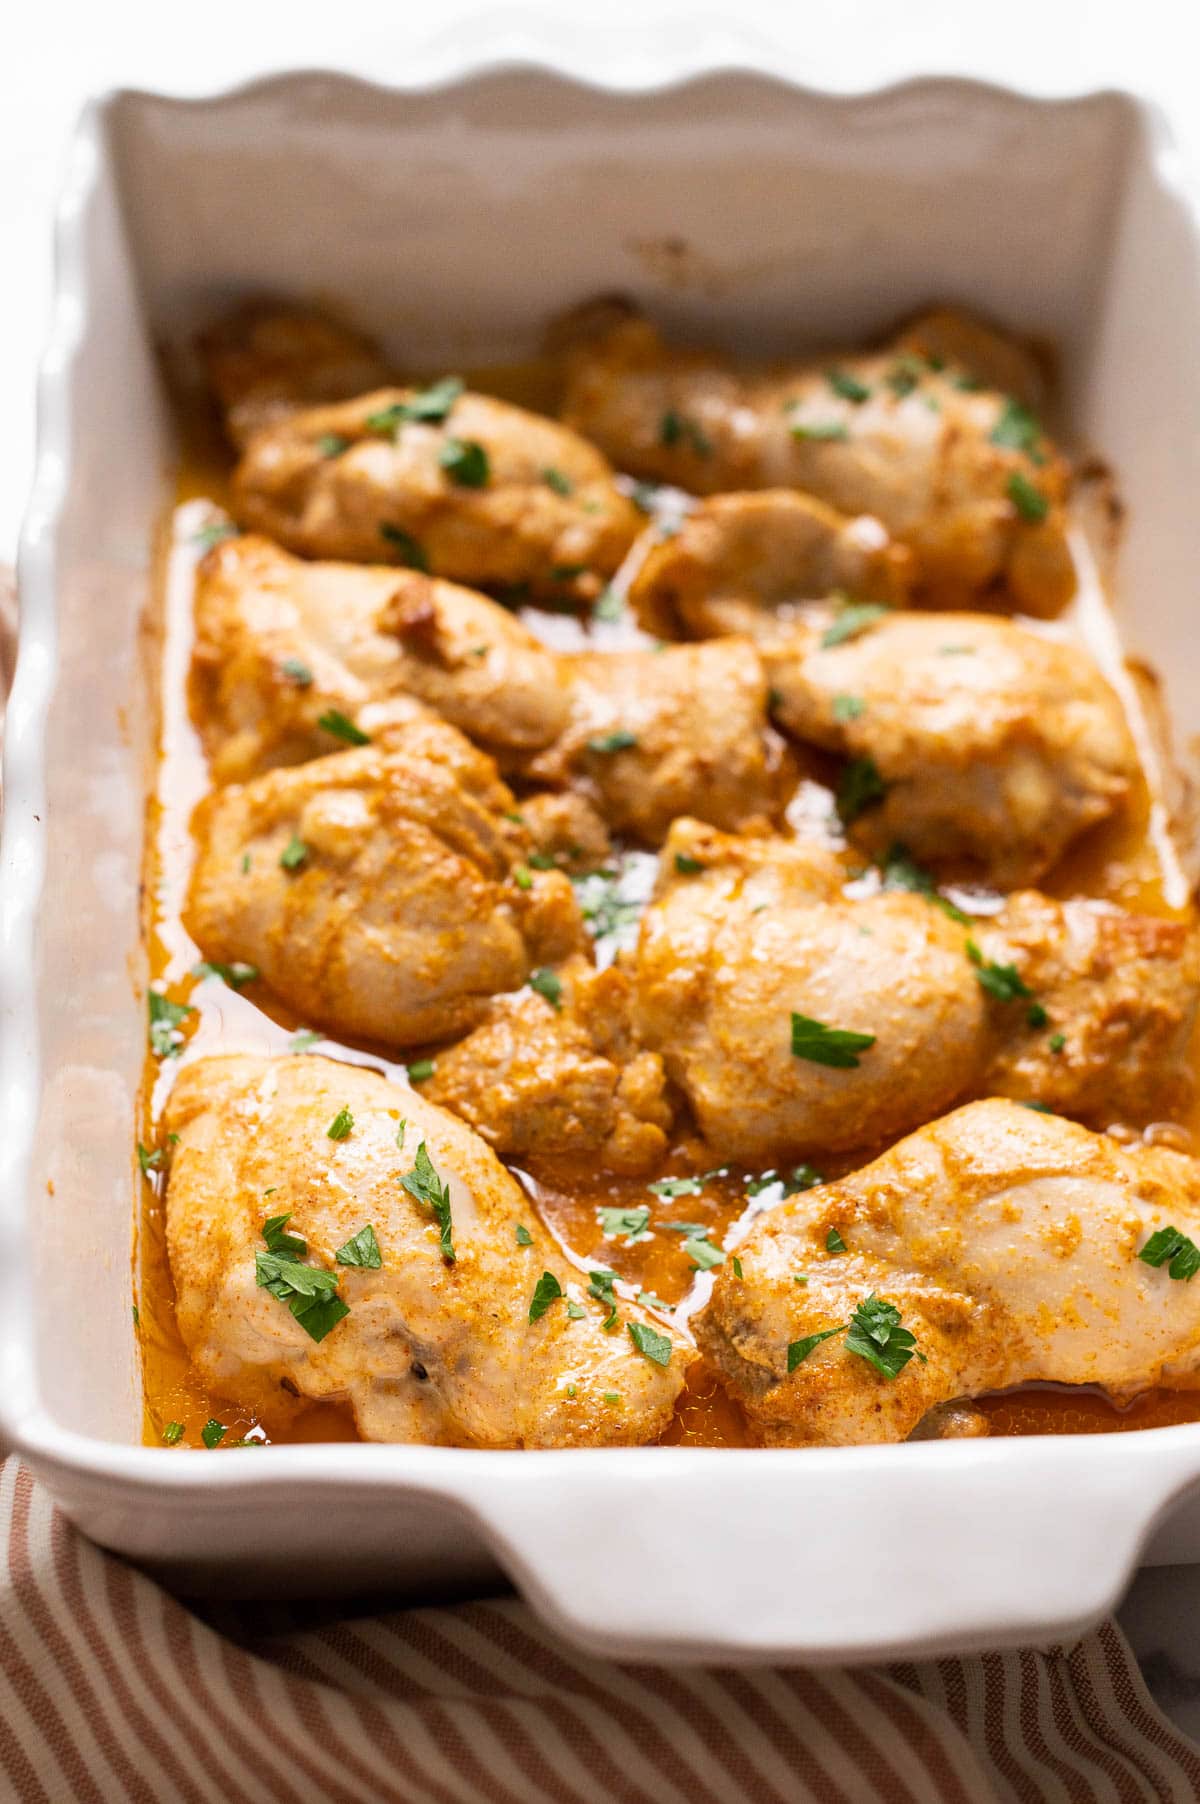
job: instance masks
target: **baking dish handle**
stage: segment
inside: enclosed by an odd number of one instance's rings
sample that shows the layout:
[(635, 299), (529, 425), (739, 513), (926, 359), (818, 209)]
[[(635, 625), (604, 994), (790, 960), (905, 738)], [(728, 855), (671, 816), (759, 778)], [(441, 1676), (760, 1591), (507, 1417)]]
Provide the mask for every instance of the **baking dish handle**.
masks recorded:
[[(499, 1559), (537, 1612), (564, 1635), (601, 1655), (648, 1660), (851, 1662), (1057, 1642), (1080, 1634), (1117, 1604), (1149, 1532), (1170, 1502), (1200, 1476), (1196, 1446), (1179, 1443), (1179, 1430), (1139, 1433), (1136, 1459), (1114, 1459), (1110, 1436), (1067, 1437), (827, 1450), (698, 1453), (693, 1449), (633, 1450), (629, 1463), (583, 1453), (523, 1455), (485, 1502), (466, 1498)], [(686, 1515), (679, 1516), (680, 1484), (687, 1486)]]

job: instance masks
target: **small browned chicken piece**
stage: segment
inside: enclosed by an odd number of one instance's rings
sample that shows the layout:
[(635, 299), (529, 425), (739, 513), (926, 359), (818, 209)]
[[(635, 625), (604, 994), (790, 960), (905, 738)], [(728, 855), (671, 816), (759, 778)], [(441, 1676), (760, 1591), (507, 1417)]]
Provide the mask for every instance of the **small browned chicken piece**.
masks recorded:
[[(284, 1384), (305, 1397), (348, 1401), (367, 1440), (501, 1448), (639, 1444), (654, 1440), (667, 1426), (687, 1361), (685, 1349), (639, 1307), (620, 1301), (620, 1328), (604, 1332), (608, 1307), (597, 1302), (541, 1224), (521, 1188), (468, 1126), (415, 1093), (362, 1068), (310, 1056), (299, 1058), (210, 1057), (182, 1069), (169, 1099), (163, 1126), (176, 1135), (166, 1199), (167, 1234), (180, 1332), (202, 1383), (241, 1399), (269, 1399)], [(349, 1310), (331, 1323), (306, 1314), (291, 1282), (300, 1266), (299, 1283), (337, 1283), (336, 1301)], [(279, 1216), (302, 1246), (287, 1248), (282, 1281), (263, 1236), (264, 1218)], [(651, 1336), (651, 1357), (639, 1351), (629, 1327)], [(283, 1294), (261, 1282), (260, 1255)], [(338, 1251), (354, 1253), (355, 1264), (339, 1263)], [(535, 1294), (546, 1306), (531, 1320)]]
[(811, 497), (783, 489), (712, 496), (684, 517), (677, 531), (653, 546), (630, 585), (629, 600), (643, 628), (665, 638), (702, 638), (735, 633), (763, 639), (795, 618), (798, 604), (824, 599), (840, 591), (859, 599), (899, 605), (908, 597), (912, 557), (908, 549), (892, 541), (880, 522), (866, 515), (851, 519)]
[(764, 826), (778, 817), (794, 782), (794, 769), (784, 743), (767, 720), (767, 683), (757, 651), (749, 641), (731, 638), (690, 646), (664, 646), (661, 650), (579, 654), (561, 657), (559, 668), (570, 699), (571, 717), (560, 739), (524, 764), (523, 775), (535, 782), (576, 789), (594, 803), (612, 830), (650, 845), (659, 844), (675, 817), (688, 813), (731, 829)]
[(613, 853), (612, 842), (602, 817), (586, 798), (574, 792), (539, 792), (523, 798), (518, 805), (520, 820), (528, 830), (536, 850), (531, 856), (536, 864), (548, 858), (559, 868), (575, 874), (599, 870), (608, 863)]
[(838, 807), (856, 842), (875, 852), (901, 840), (921, 862), (983, 876), (1002, 889), (1034, 880), (1051, 867), (1079, 834), (1123, 805), (1138, 770), (1135, 753), (1119, 701), (1086, 652), (994, 616), (905, 612), (864, 616), (861, 610), (817, 611), (807, 624), (796, 624), (761, 649), (773, 692), (775, 717), (789, 734), (849, 759)]
[(237, 450), (243, 450), (254, 432), (278, 423), (303, 408), (345, 400), (380, 387), (389, 381), (389, 370), (371, 341), (318, 311), (288, 307), (267, 300), (247, 304), (202, 336), (200, 344), (208, 375), (224, 418), (226, 432)]
[[(1064, 512), (1070, 468), (1023, 405), (983, 383), (1000, 366), (992, 355), (981, 373), (942, 354), (951, 337), (943, 314), (930, 335), (940, 348), (926, 358), (910, 348), (920, 338), (920, 324), (881, 350), (822, 358), (768, 369), (740, 369), (716, 356), (670, 350), (650, 323), (625, 307), (590, 310), (563, 356), (566, 383), (562, 417), (628, 473), (700, 493), (788, 487), (809, 493), (847, 515), (870, 514), (914, 553), (922, 600), (953, 605), (1002, 583), (1014, 605), (1039, 616), (1056, 613), (1076, 587)], [(962, 350), (979, 339), (977, 326), (959, 335)]]
[(401, 1047), (465, 1033), (480, 1020), (493, 993), (519, 988), (534, 966), (559, 960), (589, 943), (566, 875), (524, 869), (529, 836), (511, 817), (516, 803), (489, 759), (444, 722), (426, 721), (393, 730), (378, 742), (210, 793), (195, 812), (194, 829), (198, 849), (185, 912), (186, 927), (209, 960), (252, 963), (275, 992), (311, 1022), (339, 1035)]
[(644, 524), (637, 508), (614, 486), (612, 470), (601, 453), (567, 427), (504, 402), (441, 383), (431, 390), (382, 389), (338, 405), (304, 411), (254, 435), (234, 474), (231, 505), (240, 524), (268, 535), (304, 557), (405, 565), (466, 585), (519, 590), (536, 599), (594, 601)]
[(637, 1048), (629, 1028), (633, 980), (614, 966), (600, 973), (581, 959), (572, 959), (557, 971), (540, 974), (540, 987), (492, 1000), (483, 1024), (457, 1046), (439, 1055), (435, 1076), (424, 1085), (422, 1094), (459, 1114), (505, 1159), (579, 1163), (631, 1175), (651, 1170), (665, 1156), (672, 1119), (660, 1057)]
[(507, 611), (482, 595), (414, 572), (298, 559), (256, 534), (219, 542), (204, 558), (197, 576), (192, 700), (215, 781), (243, 780), (278, 765), (296, 763), (335, 749), (338, 739), (318, 723), (333, 710), (370, 731), (433, 709), (498, 756), (545, 746), (563, 730), (569, 714), (556, 659)]
[(1096, 1127), (1178, 1118), (1192, 1097), (1192, 1062), (1189, 1058), (1200, 996), (1200, 939), (1191, 923), (1129, 913), (1103, 902), (1080, 898), (1058, 903), (1032, 891), (1011, 896), (996, 923), (978, 922), (972, 936), (987, 963), (1015, 969), (1031, 995), (1004, 1009), (1005, 1031), (977, 1088), (992, 1095), (1038, 1099), (1057, 1112), (1078, 1117)]
[(1118, 1119), (1142, 1125), (1183, 1105), (1189, 1093), (1186, 1056), (1200, 1001), (1200, 948), (1194, 928), (1082, 900), (1060, 902), (1032, 893), (1015, 895), (995, 919), (953, 920), (935, 893), (902, 888), (851, 898), (836, 858), (818, 848), (774, 839), (741, 840), (681, 819), (664, 847), (655, 899), (643, 916), (636, 956), (635, 1032), (686, 1096), (706, 1141), (759, 1167), (881, 1145), (971, 1094), (998, 1092), (1050, 1105), (1102, 1127)]
[(932, 1409), (959, 1398), (1032, 1382), (1100, 1385), (1119, 1401), (1157, 1384), (1190, 1389), (1200, 1383), (1200, 1288), (1137, 1258), (1153, 1233), (1170, 1225), (1200, 1242), (1200, 1161), (1141, 1144), (1126, 1149), (1073, 1123), (988, 1099), (931, 1122), (859, 1172), (796, 1196), (769, 1211), (737, 1249), (740, 1275), (725, 1261), (707, 1308), (693, 1321), (698, 1341), (764, 1444), (854, 1444), (903, 1440)]

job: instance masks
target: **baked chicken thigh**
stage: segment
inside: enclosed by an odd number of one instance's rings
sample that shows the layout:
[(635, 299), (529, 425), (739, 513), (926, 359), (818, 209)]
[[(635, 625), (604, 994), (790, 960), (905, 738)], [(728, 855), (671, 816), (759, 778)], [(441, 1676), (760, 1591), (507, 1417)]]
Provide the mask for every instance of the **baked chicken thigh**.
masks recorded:
[(471, 1129), (422, 1097), (368, 1070), (310, 1056), (275, 1059), (230, 1056), (200, 1060), (179, 1073), (163, 1123), (176, 1136), (165, 1202), (179, 1330), (202, 1380), (218, 1392), (266, 1398), (282, 1385), (307, 1398), (349, 1399), (361, 1434), (370, 1440), (501, 1447), (635, 1444), (656, 1439), (669, 1421), (686, 1363), (669, 1330), (618, 1296), (619, 1322), (606, 1333), (610, 1310), (558, 1250), (515, 1180)]
[(463, 1033), (480, 1021), (490, 995), (520, 987), (534, 966), (556, 962), (589, 943), (568, 878), (558, 871), (528, 871), (523, 862), (529, 843), (525, 827), (510, 818), (516, 806), (490, 759), (444, 722), (429, 720), (393, 729), (378, 742), (212, 792), (193, 819), (198, 852), (185, 910), (185, 924), (208, 960), (251, 963), (276, 993), (310, 1021), (336, 1033), (400, 1047)]
[(290, 307), (264, 300), (248, 303), (204, 334), (199, 346), (228, 437), (242, 451), (254, 433), (306, 408), (344, 400), (381, 387), (389, 380), (389, 372), (376, 347), (369, 340), (321, 312)]
[(943, 317), (924, 336), (920, 323), (879, 351), (824, 358), (753, 372), (711, 355), (670, 350), (650, 323), (623, 305), (590, 309), (558, 330), (565, 375), (564, 419), (625, 471), (699, 494), (787, 487), (807, 492), (847, 515), (871, 514), (914, 554), (918, 584), (926, 601), (955, 603), (1002, 583), (1015, 605), (1033, 614), (1053, 614), (1070, 597), (1075, 585), (1064, 511), (1070, 470), (1025, 405), (988, 384), (1013, 361), (1004, 345), (976, 324), (954, 336)]
[(857, 1172), (792, 1198), (766, 1213), (738, 1248), (739, 1275), (726, 1260), (706, 1309), (693, 1322), (699, 1344), (763, 1442), (776, 1445), (849, 1444), (903, 1440), (930, 1410), (951, 1400), (1032, 1382), (1099, 1385), (1120, 1401), (1159, 1383), (1186, 1389), (1200, 1383), (1200, 1292), (1172, 1255), (1180, 1234), (1200, 1241), (1200, 1161), (1150, 1146), (1125, 1147), (1067, 1121), (988, 1099), (930, 1123)]

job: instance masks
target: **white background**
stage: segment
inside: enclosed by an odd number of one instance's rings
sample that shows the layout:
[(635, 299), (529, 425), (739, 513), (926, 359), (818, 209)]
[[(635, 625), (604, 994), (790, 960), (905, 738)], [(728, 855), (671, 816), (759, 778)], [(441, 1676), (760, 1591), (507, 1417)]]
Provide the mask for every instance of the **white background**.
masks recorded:
[(51, 213), (64, 144), (85, 98), (114, 86), (144, 86), (181, 94), (205, 94), (279, 67), (336, 67), (404, 85), (454, 73), (465, 62), (544, 55), (604, 79), (638, 86), (666, 61), (681, 73), (717, 60), (771, 69), (814, 85), (852, 91), (917, 72), (971, 74), (1050, 94), (1110, 85), (1133, 87), (1162, 103), (1189, 158), (1200, 168), (1200, 68), (1194, 55), (1196, 0), (1008, 0), (987, 7), (979, 0), (738, 0), (696, 7), (673, 0), (559, 0), (531, 6), (494, 6), (475, 0), (430, 0), (420, 8), (400, 0), (202, 0), (190, 6), (175, 0), (10, 0), (0, 38), (0, 267), (4, 271), (0, 323), (0, 559), (11, 557), (32, 466), (34, 369), (46, 323), (51, 279)]

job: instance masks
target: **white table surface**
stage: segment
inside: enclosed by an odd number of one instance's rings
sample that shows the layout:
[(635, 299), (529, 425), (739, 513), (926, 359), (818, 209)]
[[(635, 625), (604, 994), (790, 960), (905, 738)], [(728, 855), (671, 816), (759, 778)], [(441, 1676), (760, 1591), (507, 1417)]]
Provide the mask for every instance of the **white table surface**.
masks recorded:
[[(567, 0), (523, 6), (491, 6), (476, 0), (443, 0), (421, 9), (404, 0), (211, 0), (197, 9), (165, 5), (159, 0), (109, 0), (103, 8), (74, 0), (37, 0), (7, 14), (0, 70), (0, 262), (5, 272), (0, 353), (4, 427), (0, 435), (0, 561), (12, 558), (33, 461), (35, 369), (48, 314), (51, 279), (51, 215), (64, 146), (85, 99), (110, 87), (137, 86), (190, 95), (208, 93), (283, 67), (330, 67), (407, 85), (449, 74), (468, 61), (544, 57), (628, 86), (645, 85), (667, 55), (680, 73), (717, 61), (773, 70), (817, 86), (852, 92), (915, 72), (970, 75), (1049, 95), (1119, 85), (1155, 99), (1167, 114), (1184, 156), (1200, 169), (1199, 21), (1184, 0), (1011, 0), (989, 9), (965, 0), (739, 0), (696, 7), (679, 0), (606, 0), (601, 8)], [(1200, 1569), (1165, 1568), (1141, 1576), (1121, 1613), (1157, 1697), (1182, 1726), (1200, 1740)]]

